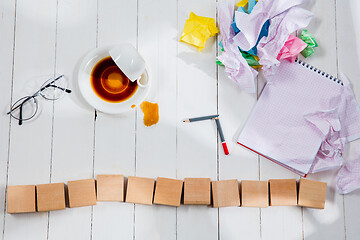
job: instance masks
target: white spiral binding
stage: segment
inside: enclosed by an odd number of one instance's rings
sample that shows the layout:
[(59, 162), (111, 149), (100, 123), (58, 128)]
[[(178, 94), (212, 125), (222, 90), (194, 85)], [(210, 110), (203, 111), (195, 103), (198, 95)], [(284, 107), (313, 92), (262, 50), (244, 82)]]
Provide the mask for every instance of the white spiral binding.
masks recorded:
[(339, 79), (321, 70), (316, 68), (317, 67), (312, 66), (301, 60), (297, 59), (295, 59), (295, 63), (296, 62), (301, 65), (311, 70), (313, 70), (313, 71), (318, 73), (319, 74), (320, 74), (325, 77), (339, 84), (343, 85), (342, 81)]

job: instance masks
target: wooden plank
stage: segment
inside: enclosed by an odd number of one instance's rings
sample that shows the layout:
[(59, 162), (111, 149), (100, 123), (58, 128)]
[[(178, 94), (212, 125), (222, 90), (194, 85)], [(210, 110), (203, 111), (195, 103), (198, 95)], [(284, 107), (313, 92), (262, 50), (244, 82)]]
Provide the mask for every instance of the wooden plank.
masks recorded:
[[(297, 206), (273, 206), (265, 209), (261, 209), (261, 227), (262, 235), (263, 239), (302, 239), (302, 209)], [(261, 180), (278, 179), (297, 179), (300, 177), (292, 172), (262, 157), (261, 156), (260, 164), (260, 168)], [(295, 205), (297, 202), (295, 200)]]
[[(272, 206), (265, 209), (261, 209), (261, 225), (262, 239), (302, 239), (302, 222), (301, 207), (295, 206)], [(286, 237), (286, 233), (287, 234), (292, 237)]]
[[(358, 71), (360, 64), (359, 55), (360, 57), (360, 46), (359, 42), (360, 34), (357, 23), (359, 22), (360, 18), (358, 14), (360, 7), (359, 1), (353, 0), (347, 0), (343, 1), (336, 1), (336, 23), (337, 29), (338, 69), (344, 73), (351, 81), (353, 90), (358, 103), (360, 100), (360, 84), (358, 80)], [(359, 217), (360, 213), (360, 205), (359, 207), (360, 193), (358, 190), (344, 196), (345, 224), (346, 222), (346, 239), (350, 240), (357, 239), (360, 233), (359, 225), (360, 221)], [(358, 158), (359, 140), (348, 144), (350, 145), (348, 150), (344, 155), (345, 160), (350, 161)]]
[[(217, 131), (215, 121), (209, 120), (191, 123), (182, 123), (184, 118), (212, 115), (217, 113), (217, 82), (215, 58), (216, 56), (216, 37), (210, 37), (207, 42), (204, 49), (200, 52), (194, 47), (182, 42), (178, 42), (178, 61), (177, 65), (178, 97), (177, 103), (178, 109), (177, 126), (178, 130), (177, 169), (178, 178), (182, 179), (188, 177), (202, 177), (217, 181)], [(217, 225), (218, 219), (218, 210), (204, 206), (182, 206), (178, 209), (177, 224), (178, 239), (217, 239), (218, 233)], [(176, 40), (179, 41), (183, 31), (185, 23), (191, 11), (200, 16), (216, 18), (216, 1), (212, 0), (210, 1), (203, 0), (199, 1), (193, 1), (187, 0), (178, 2), (178, 19)]]
[[(0, 54), (0, 63), (2, 67), (2, 71), (0, 71), (0, 79), (4, 79), (0, 83), (0, 94), (4, 100), (4, 104), (10, 104), (13, 63), (14, 32), (15, 6), (15, 1), (7, 0), (0, 5), (0, 12), (2, 19), (0, 22), (1, 41)], [(8, 160), (9, 134), (10, 129), (9, 124), (9, 116), (2, 114), (0, 117), (0, 131), (1, 135), (0, 140), (0, 201), (0, 234), (3, 238), (4, 231), (3, 233), (5, 214), (5, 205), (7, 178), (8, 168), (7, 170)]]
[[(248, 94), (240, 89), (227, 77), (223, 67), (219, 67), (219, 111), (225, 136), (228, 136), (228, 144), (230, 155), (226, 156), (223, 153), (221, 147), (219, 150), (219, 178), (223, 180), (235, 178), (240, 180), (244, 179), (249, 180), (259, 180), (258, 155), (240, 146), (236, 142), (236, 133), (242, 129), (256, 101), (256, 96)], [(219, 213), (220, 239), (228, 239), (232, 236), (242, 236), (246, 239), (260, 239), (260, 210), (257, 208), (241, 208), (225, 208), (219, 209)], [(241, 104), (241, 107), (236, 105), (235, 103)]]
[[(31, 95), (38, 90), (45, 79), (41, 76), (45, 75), (52, 76), (54, 72), (55, 48), (56, 6), (55, 2), (43, 0), (29, 1), (17, 1), (16, 6), (16, 33), (14, 59), (13, 92), (12, 99), (14, 101), (26, 95)], [(42, 110), (38, 117), (32, 121), (23, 123), (20, 127), (17, 121), (12, 121), (11, 126), (11, 137), (9, 156), (8, 185), (25, 185), (43, 183), (49, 182), (49, 174), (51, 155), (51, 137), (53, 106), (51, 102), (43, 100), (40, 96), (38, 99), (42, 105)], [(46, 238), (48, 218), (47, 213), (41, 213), (37, 214), (29, 213), (30, 214), (12, 215), (6, 215), (5, 220), (4, 239), (33, 239)], [(41, 11), (42, 7), (48, 11)]]
[[(335, 10), (333, 2), (323, 1), (316, 1), (315, 4), (311, 3), (304, 6), (308, 10), (312, 11), (315, 15), (308, 28), (310, 33), (314, 35), (320, 46), (310, 58), (304, 59), (300, 54), (300, 58), (311, 64), (316, 66), (323, 70), (332, 74), (336, 73), (335, 30), (335, 23), (334, 16)], [(261, 223), (262, 231), (262, 235), (264, 239), (271, 239), (275, 237), (279, 239), (288, 238), (298, 239), (302, 237), (312, 236), (312, 234), (320, 238), (326, 238), (320, 234), (325, 234), (326, 231), (318, 231), (311, 227), (312, 222), (308, 217), (304, 217), (304, 224), (302, 224), (303, 218), (302, 209), (297, 207), (277, 207), (275, 208), (262, 209)], [(261, 157), (260, 167), (262, 180), (267, 180), (271, 178), (299, 178), (299, 176), (273, 163), (266, 159)], [(340, 234), (343, 232), (341, 225), (341, 219), (337, 219), (340, 226), (332, 230)], [(337, 197), (337, 207), (341, 209), (341, 199)], [(334, 178), (330, 173), (324, 180), (327, 181)], [(315, 179), (322, 181), (322, 177), (317, 178), (315, 174)], [(329, 215), (332, 212), (337, 210), (329, 210)], [(310, 209), (310, 216), (313, 214)], [(325, 21), (324, 19), (330, 19)], [(309, 214), (305, 213), (306, 216)], [(311, 232), (316, 231), (316, 233)]]
[[(270, 240), (274, 238), (279, 239), (301, 239), (303, 234), (302, 215), (302, 209), (297, 206), (283, 206), (279, 207), (270, 207), (265, 209), (261, 209), (261, 226), (262, 238)], [(279, 179), (299, 179), (298, 175), (271, 161), (263, 157), (260, 157), (260, 180)], [(260, 83), (264, 81), (261, 75)], [(262, 89), (259, 85), (259, 90)]]
[[(156, 125), (149, 127), (144, 126), (143, 121), (143, 115), (141, 110), (137, 108), (136, 157), (136, 176), (153, 178), (162, 177), (176, 178), (176, 118), (177, 114), (176, 107), (176, 65), (177, 41), (176, 37), (177, 9), (175, 0), (160, 0), (154, 1), (138, 0), (138, 49), (140, 53), (144, 58), (149, 69), (150, 78), (152, 90), (147, 100), (151, 102), (155, 102), (159, 104), (159, 113), (160, 117), (159, 121)], [(176, 238), (176, 208), (164, 206), (151, 206), (135, 205), (135, 239), (147, 239), (151, 236), (170, 240)]]
[[(135, 109), (120, 116), (112, 116), (98, 112), (97, 115), (95, 133), (95, 151), (94, 168), (95, 174), (123, 174), (125, 177), (135, 175)], [(130, 43), (136, 47), (137, 41), (137, 1), (125, 1), (127, 0), (116, 1), (100, 0), (98, 3), (98, 47), (116, 44), (124, 42)], [(94, 208), (93, 229), (92, 228), (93, 239), (129, 239), (133, 238), (134, 220), (134, 205), (127, 203), (102, 203), (98, 202), (98, 206)], [(106, 220), (112, 219), (111, 223)]]
[[(303, 224), (302, 209), (296, 206), (282, 206), (280, 207), (272, 207), (264, 209), (261, 209), (261, 235), (263, 239), (270, 239), (274, 238), (281, 239), (288, 239), (286, 238), (298, 239), (302, 238), (303, 234)], [(289, 178), (300, 179), (299, 175), (296, 174), (261, 156), (259, 156), (259, 168), (260, 180), (267, 180), (276, 178), (281, 179), (285, 179)], [(266, 80), (263, 74), (259, 74), (258, 79), (258, 95), (260, 96), (262, 90), (266, 82)]]
[[(65, 74), (69, 78), (70, 86), (73, 91), (71, 95), (66, 97), (55, 103), (54, 118), (53, 141), (53, 156), (51, 182), (65, 182), (73, 180), (85, 179), (93, 177), (94, 114), (94, 111), (86, 109), (81, 104), (76, 82), (77, 71), (82, 57), (90, 50), (96, 47), (97, 7), (97, 1), (93, 0), (72, 1), (58, 0), (57, 27), (56, 72)], [(86, 239), (90, 237), (91, 233), (92, 207), (83, 207), (81, 208), (68, 209), (65, 211), (55, 211), (50, 213), (49, 232), (48, 239)]]
[[(328, 186), (325, 206), (324, 210), (311, 209), (303, 208), (303, 229), (304, 239), (345, 239), (344, 222), (343, 197), (335, 192), (335, 181), (336, 171), (326, 171), (328, 172), (318, 173), (313, 175), (309, 175), (308, 179), (327, 182)], [(311, 10), (315, 16), (308, 28), (309, 32), (314, 35), (319, 45), (312, 56), (304, 60), (307, 62), (326, 72), (335, 76), (337, 75), (337, 62), (336, 41), (335, 2), (333, 1), (320, 0), (312, 3), (314, 4), (306, 7)]]
[[(225, 137), (227, 140), (230, 155), (225, 156), (219, 145), (219, 180), (233, 179), (234, 178), (240, 181), (244, 179), (249, 180), (259, 180), (259, 164), (258, 155), (240, 146), (237, 142), (237, 137), (244, 125), (252, 109), (256, 102), (257, 94), (249, 94), (243, 91), (232, 81), (227, 76), (224, 67), (218, 65), (218, 105), (221, 122)], [(257, 208), (241, 208), (225, 208), (219, 209), (219, 233), (220, 239), (229, 239), (233, 236), (241, 236), (245, 239), (261, 239), (260, 224), (260, 210)], [(218, 55), (222, 54), (220, 48), (218, 48)], [(218, 42), (221, 39), (219, 35)]]

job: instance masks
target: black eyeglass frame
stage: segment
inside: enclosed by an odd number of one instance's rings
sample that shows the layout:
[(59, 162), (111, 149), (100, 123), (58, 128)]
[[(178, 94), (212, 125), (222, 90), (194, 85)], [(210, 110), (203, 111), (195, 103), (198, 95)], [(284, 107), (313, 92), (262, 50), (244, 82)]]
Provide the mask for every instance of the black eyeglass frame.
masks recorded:
[[(10, 111), (6, 113), (19, 121), (19, 125), (22, 125), (23, 121), (29, 120), (31, 119), (37, 114), (38, 110), (38, 102), (35, 98), (40, 95), (44, 98), (48, 100), (52, 100), (54, 101), (58, 99), (53, 99), (49, 98), (42, 94), (40, 93), (46, 89), (50, 87), (58, 88), (66, 93), (71, 93), (71, 90), (66, 88), (58, 87), (60, 86), (53, 85), (56, 81), (65, 76), (63, 75), (57, 76), (59, 77), (53, 78), (55, 79), (44, 86), (43, 86), (36, 92), (32, 95), (23, 97), (18, 100), (12, 105), (11, 104)], [(31, 100), (33, 100), (37, 109), (34, 112), (30, 117), (25, 119), (22, 117), (23, 113), (23, 107), (25, 103), (26, 103)], [(12, 113), (17, 109), (20, 108), (19, 118), (13, 115)], [(51, 78), (47, 80), (48, 82)]]

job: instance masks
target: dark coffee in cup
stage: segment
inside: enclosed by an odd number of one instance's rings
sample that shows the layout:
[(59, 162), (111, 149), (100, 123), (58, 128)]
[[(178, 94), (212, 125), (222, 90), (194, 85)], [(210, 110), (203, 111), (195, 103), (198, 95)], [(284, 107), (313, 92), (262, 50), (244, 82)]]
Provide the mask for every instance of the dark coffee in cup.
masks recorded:
[(138, 88), (137, 81), (132, 82), (126, 76), (119, 68), (112, 59), (111, 57), (106, 57), (97, 63), (94, 67), (91, 73), (91, 84), (92, 88), (98, 97), (108, 102), (115, 103), (121, 102), (125, 101), (133, 96)]

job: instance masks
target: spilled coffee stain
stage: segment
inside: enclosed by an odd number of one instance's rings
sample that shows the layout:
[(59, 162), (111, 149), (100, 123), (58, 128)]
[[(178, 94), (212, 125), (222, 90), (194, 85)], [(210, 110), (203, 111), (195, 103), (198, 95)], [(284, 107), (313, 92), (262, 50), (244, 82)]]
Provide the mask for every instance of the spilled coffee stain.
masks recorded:
[(132, 107), (130, 108), (135, 108), (137, 106), (134, 104), (130, 106)]
[(146, 126), (151, 126), (155, 124), (159, 121), (159, 108), (157, 103), (152, 103), (147, 101), (143, 101), (140, 106), (144, 114), (144, 119), (143, 119), (145, 127)]

